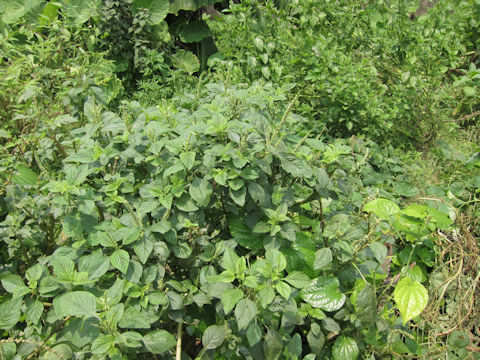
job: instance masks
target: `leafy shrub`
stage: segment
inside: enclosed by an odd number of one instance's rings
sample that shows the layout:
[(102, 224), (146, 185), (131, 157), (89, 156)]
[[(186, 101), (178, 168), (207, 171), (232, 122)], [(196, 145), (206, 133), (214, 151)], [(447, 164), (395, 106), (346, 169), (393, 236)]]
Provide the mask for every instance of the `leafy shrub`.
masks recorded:
[[(401, 326), (390, 296), (381, 293), (394, 285), (389, 279), (388, 248), (395, 244), (396, 266), (406, 269), (417, 256), (420, 274), (432, 248), (431, 230), (450, 225), (448, 218), (437, 210), (419, 206), (403, 210), (387, 199), (365, 203), (379, 192), (378, 185), (385, 181), (377, 171), (386, 164), (380, 157), (371, 158), (363, 140), (324, 142), (314, 138), (301, 138), (284, 129), (299, 118), (290, 113), (295, 100), (285, 104), (287, 87), (277, 89), (259, 84), (249, 87), (227, 87), (221, 83), (209, 83), (194, 95), (173, 99), (177, 106), (165, 105), (143, 109), (135, 102), (123, 104), (121, 117), (90, 101), (85, 104), (83, 125), (79, 122), (68, 133), (64, 143), (68, 150), (61, 169), (47, 168), (37, 174), (26, 166), (18, 167), (2, 197), (4, 209), (1, 230), (5, 263), (0, 275), (4, 291), (0, 305), (0, 326), (12, 341), (2, 345), (3, 352), (70, 356), (96, 358), (143, 358), (148, 353), (169, 355), (176, 345), (175, 333), (183, 339), (183, 351), (190, 356), (241, 358), (253, 356), (300, 358), (326, 357), (354, 359), (367, 351), (386, 351), (393, 343), (388, 335), (389, 325)], [(394, 297), (405, 324), (424, 308), (425, 296), (405, 304), (403, 286), (408, 281), (422, 291), (424, 278), (411, 276), (399, 282)], [(384, 218), (385, 224), (365, 217), (362, 209)], [(83, 324), (88, 324), (88, 331), (80, 333)], [(377, 336), (383, 339), (380, 343), (371, 343)], [(44, 156), (41, 142), (37, 154)], [(371, 176), (370, 187), (362, 184)], [(382, 305), (377, 315), (377, 301)], [(34, 344), (26, 350), (23, 344)]]
[(408, 15), (419, 2), (369, 2), (343, 1), (339, 2), (297, 1), (275, 7), (273, 2), (244, 1), (230, 6), (229, 13), (218, 20), (209, 22), (220, 50), (229, 59), (234, 59), (241, 70), (239, 77), (253, 79), (264, 78), (276, 82), (296, 82), (301, 93), (298, 110), (312, 119), (305, 129), (319, 133), (325, 130), (333, 136), (346, 136), (362, 133), (380, 141), (392, 141), (397, 145), (409, 142), (420, 144), (430, 143), (445, 129), (445, 121), (456, 115), (452, 111), (460, 100), (473, 105), (472, 99), (464, 99), (464, 89), (450, 80), (450, 73), (467, 66), (472, 56), (464, 55), (477, 48), (471, 35), (479, 28), (473, 14), (467, 8), (474, 6), (473, 1), (463, 3), (457, 8), (457, 2), (440, 2), (425, 15), (412, 21)]

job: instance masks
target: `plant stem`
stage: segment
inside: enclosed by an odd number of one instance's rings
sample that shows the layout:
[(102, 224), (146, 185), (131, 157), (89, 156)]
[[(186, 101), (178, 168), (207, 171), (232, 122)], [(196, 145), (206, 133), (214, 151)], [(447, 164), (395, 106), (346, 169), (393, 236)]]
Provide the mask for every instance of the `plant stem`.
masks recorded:
[(176, 356), (176, 360), (181, 360), (181, 356), (182, 340), (182, 327), (183, 323), (179, 322), (181, 323), (178, 323), (177, 332), (177, 337)]

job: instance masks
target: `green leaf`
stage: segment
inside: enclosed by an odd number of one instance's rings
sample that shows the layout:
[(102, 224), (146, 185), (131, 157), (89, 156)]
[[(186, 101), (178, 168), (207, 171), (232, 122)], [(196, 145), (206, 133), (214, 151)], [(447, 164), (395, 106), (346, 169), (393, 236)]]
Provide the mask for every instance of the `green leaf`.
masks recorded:
[(190, 186), (189, 191), (190, 196), (195, 200), (198, 205), (204, 207), (208, 206), (213, 190), (211, 184), (207, 180), (195, 178)]
[(124, 284), (124, 280), (120, 279), (117, 278), (114, 284), (108, 289), (104, 292), (104, 296), (103, 299), (105, 300), (105, 304), (107, 307), (111, 307), (117, 304), (121, 301), (123, 294)]
[(228, 224), (230, 231), (231, 235), (241, 246), (250, 250), (257, 250), (263, 248), (263, 239), (261, 235), (253, 233), (248, 227), (245, 223), (244, 219), (240, 217), (234, 217), (229, 220)]
[(108, 257), (98, 254), (93, 254), (91, 255), (87, 255), (80, 258), (78, 264), (78, 272), (87, 272), (90, 279), (95, 279), (99, 278), (105, 274), (108, 270), (110, 266), (110, 260)]
[(186, 43), (190, 43), (199, 42), (211, 35), (210, 30), (208, 26), (205, 21), (201, 20), (193, 21), (190, 22), (180, 30), (179, 35), (182, 41)]
[(267, 193), (265, 191), (263, 187), (259, 184), (255, 182), (249, 182), (248, 185), (248, 191), (251, 197), (254, 202), (260, 205), (264, 205), (267, 203), (268, 199)]
[(192, 170), (190, 169), (194, 166), (195, 160), (196, 153), (195, 155), (195, 153), (190, 151), (191, 152), (184, 152), (179, 155), (181, 161), (187, 170)]
[(238, 206), (242, 207), (245, 205), (246, 193), (246, 189), (247, 188), (243, 187), (240, 189), (235, 191), (230, 188), (229, 190), (229, 194), (231, 198)]
[(184, 50), (180, 48), (172, 57), (172, 62), (174, 66), (178, 69), (183, 71), (192, 76), (195, 72), (198, 72), (200, 68), (200, 64), (199, 60), (196, 55), (189, 51)]
[(37, 324), (43, 312), (44, 308), (44, 307), (43, 303), (37, 300), (35, 300), (28, 303), (26, 313), (26, 321), (31, 324)]
[(61, 318), (68, 316), (75, 316), (96, 315), (96, 297), (92, 294), (88, 292), (84, 291), (73, 291), (56, 297), (53, 301), (54, 309), (57, 315)]
[(270, 360), (275, 360), (279, 359), (282, 354), (283, 345), (282, 342), (282, 336), (276, 331), (269, 329), (265, 337), (263, 344), (263, 348), (265, 356), (265, 359)]
[(143, 342), (148, 351), (154, 354), (162, 354), (176, 345), (176, 341), (174, 337), (168, 332), (164, 330), (157, 330), (147, 334), (143, 338)]
[(396, 286), (394, 292), (394, 299), (401, 314), (403, 319), (403, 324), (406, 324), (411, 319), (420, 314), (425, 308), (428, 302), (428, 293), (424, 286), (408, 277), (404, 277)]
[(260, 305), (264, 308), (268, 308), (266, 307), (274, 300), (275, 296), (275, 294), (273, 288), (270, 284), (268, 284), (258, 292), (258, 297), (260, 301)]
[(52, 258), (51, 262), (54, 270), (54, 274), (58, 277), (62, 279), (67, 279), (72, 278), (75, 272), (75, 266), (74, 262), (66, 257), (62, 256), (56, 256)]
[(381, 198), (377, 199), (371, 201), (364, 206), (363, 210), (367, 212), (374, 213), (378, 217), (384, 220), (390, 220), (390, 218), (396, 215), (400, 212), (400, 208), (393, 201), (386, 199)]
[(459, 349), (459, 348), (463, 348), (467, 347), (470, 343), (470, 337), (468, 333), (463, 331), (458, 330), (454, 330), (449, 336), (447, 341), (449, 346)]
[(315, 308), (319, 308), (326, 311), (335, 311), (340, 309), (345, 302), (346, 296), (340, 292), (338, 279), (332, 278), (320, 277), (308, 287), (300, 291), (300, 295), (302, 299)]
[(153, 25), (162, 23), (164, 19), (165, 19), (169, 12), (170, 5), (168, 0), (134, 0), (132, 5), (135, 11), (137, 11), (141, 8), (148, 9), (150, 14), (149, 19)]
[(235, 310), (235, 318), (236, 318), (239, 330), (245, 330), (253, 319), (255, 318), (257, 312), (257, 308), (256, 304), (252, 301), (247, 299), (241, 299), (237, 304)]
[(355, 309), (357, 313), (358, 319), (363, 323), (367, 324), (371, 324), (375, 322), (377, 314), (376, 295), (373, 287), (371, 284), (367, 283), (359, 292), (356, 299), (355, 305)]
[(244, 295), (242, 290), (240, 289), (232, 288), (224, 291), (222, 294), (221, 300), (223, 305), (225, 315), (226, 314), (228, 314), (235, 306), (239, 300), (243, 298)]
[(76, 24), (80, 25), (89, 20), (89, 18), (95, 14), (96, 8), (96, 3), (91, 0), (70, 0), (65, 2), (64, 10), (68, 18)]
[(153, 242), (144, 236), (143, 239), (140, 240), (135, 243), (133, 247), (135, 253), (138, 257), (140, 261), (144, 264), (146, 263), (152, 252), (153, 248)]
[(341, 335), (336, 340), (333, 346), (332, 352), (333, 360), (356, 360), (359, 354), (359, 350), (357, 345), (354, 339)]
[(298, 271), (292, 271), (284, 280), (287, 282), (291, 285), (299, 289), (301, 289), (308, 286), (312, 281), (308, 276), (302, 272)]
[(122, 249), (118, 249), (114, 251), (114, 252), (110, 257), (110, 261), (112, 266), (119, 270), (124, 274), (126, 274), (129, 264), (129, 256), (128, 252)]
[(226, 334), (225, 333), (225, 326), (211, 325), (205, 330), (203, 334), (202, 341), (203, 348), (207, 350), (214, 349), (220, 346), (224, 342)]
[(13, 293), (17, 287), (25, 287), (25, 285), (22, 278), (18, 275), (14, 274), (10, 274), (4, 277), (3, 277), (1, 281), (2, 285), (7, 292), (9, 293)]
[(106, 354), (109, 350), (113, 348), (115, 344), (115, 339), (113, 335), (107, 335), (101, 334), (95, 340), (92, 344), (91, 348), (91, 352), (96, 355), (101, 355)]
[(315, 322), (314, 321), (311, 325), (310, 330), (307, 335), (307, 341), (309, 345), (311, 351), (316, 354), (319, 355), (325, 343), (325, 337), (321, 329), (319, 324)]
[(36, 18), (40, 14), (44, 5), (43, 1), (37, 0), (14, 0), (10, 1), (6, 1), (3, 5), (4, 9), (2, 17), (2, 21), (6, 24), (12, 24), (16, 22), (23, 17), (30, 14), (39, 14), (32, 17)]
[(269, 260), (272, 265), (272, 271), (276, 273), (279, 273), (283, 271), (287, 266), (287, 262), (285, 256), (278, 250), (274, 249), (270, 249), (266, 251), (265, 256), (266, 259)]
[(17, 351), (17, 348), (15, 343), (2, 343), (4, 344), (0, 344), (0, 354), (3, 354), (5, 360), (12, 360), (14, 357)]
[(295, 177), (306, 178), (310, 178), (314, 175), (312, 169), (305, 161), (298, 158), (292, 154), (288, 154), (281, 158), (281, 165), (284, 170), (288, 173)]
[(238, 259), (239, 261), (239, 256), (236, 254), (234, 250), (229, 247), (226, 247), (224, 253), (222, 260), (222, 265), (224, 269), (229, 270), (234, 273), (236, 272), (236, 266)]
[(15, 299), (8, 299), (0, 304), (0, 329), (8, 330), (12, 328), (16, 325), (20, 318), (21, 314), (21, 308), (23, 302), (21, 298)]
[(330, 249), (331, 248), (323, 248), (316, 251), (314, 264), (313, 266), (314, 270), (319, 270), (324, 268), (328, 266), (332, 261), (332, 253)]
[(289, 299), (291, 292), (292, 291), (290, 286), (284, 282), (283, 281), (279, 281), (274, 285), (279, 294), (287, 300)]
[(246, 334), (249, 345), (252, 347), (260, 341), (262, 337), (262, 331), (260, 327), (255, 323), (251, 323), (247, 330)]
[(301, 336), (297, 333), (295, 333), (291, 338), (287, 346), (287, 350), (289, 354), (297, 358), (301, 357), (302, 351), (302, 341)]
[(58, 360), (71, 359), (73, 354), (71, 347), (66, 344), (60, 344), (55, 346), (46, 352), (43, 357), (44, 360)]
[(16, 169), (16, 172), (12, 177), (11, 181), (16, 184), (18, 185), (25, 186), (30, 186), (35, 185), (37, 184), (38, 176), (35, 172), (31, 170), (27, 167), (22, 165), (18, 165)]
[(187, 212), (194, 212), (198, 210), (199, 209), (198, 207), (192, 199), (192, 197), (185, 193), (182, 196), (175, 201), (175, 205), (179, 210)]

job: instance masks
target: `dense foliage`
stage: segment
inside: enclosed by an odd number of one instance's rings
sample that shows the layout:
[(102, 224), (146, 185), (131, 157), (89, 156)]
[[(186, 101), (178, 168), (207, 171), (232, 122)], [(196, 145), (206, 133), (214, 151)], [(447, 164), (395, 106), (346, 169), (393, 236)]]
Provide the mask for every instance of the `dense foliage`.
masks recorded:
[(478, 1), (442, 1), (418, 18), (412, 15), (419, 5), (412, 1), (256, 1), (78, 0), (17, 0), (0, 4), (0, 359), (326, 359), (337, 360), (411, 358), (434, 359), (480, 359), (480, 178), (479, 117)]

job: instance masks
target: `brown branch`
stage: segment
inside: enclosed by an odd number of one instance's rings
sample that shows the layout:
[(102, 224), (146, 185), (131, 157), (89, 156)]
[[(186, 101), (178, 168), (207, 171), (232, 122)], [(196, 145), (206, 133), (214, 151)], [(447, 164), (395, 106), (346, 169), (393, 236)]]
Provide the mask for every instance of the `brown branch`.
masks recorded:
[(478, 111), (476, 111), (470, 114), (469, 114), (457, 119), (447, 120), (450, 122), (462, 122), (470, 118), (475, 117), (480, 115), (480, 110)]

